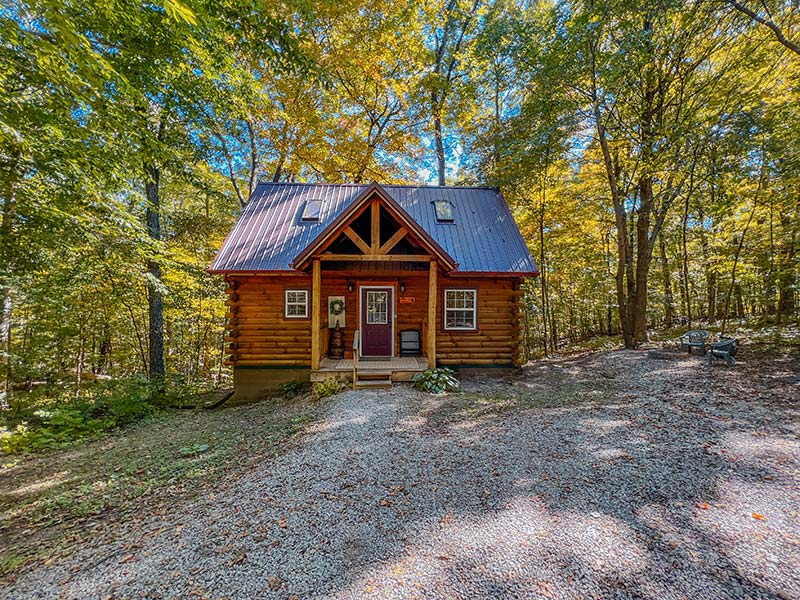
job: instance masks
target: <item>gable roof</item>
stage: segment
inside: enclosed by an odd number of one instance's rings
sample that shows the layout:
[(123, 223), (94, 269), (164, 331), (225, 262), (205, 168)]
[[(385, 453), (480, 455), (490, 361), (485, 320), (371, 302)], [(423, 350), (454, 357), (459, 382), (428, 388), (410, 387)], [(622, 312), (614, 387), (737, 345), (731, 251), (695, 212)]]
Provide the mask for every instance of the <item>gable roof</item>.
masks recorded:
[[(259, 183), (216, 257), (209, 271), (216, 272), (294, 271), (290, 264), (369, 188), (371, 184), (327, 184)], [(413, 186), (388, 185), (380, 187), (459, 267), (453, 272), (511, 273), (525, 275), (538, 274), (538, 270), (498, 188)], [(452, 204), (455, 219), (452, 223), (437, 223), (432, 202), (444, 199)], [(306, 200), (322, 199), (319, 221), (302, 221), (301, 216)]]
[(341, 230), (343, 226), (375, 197), (379, 198), (392, 215), (397, 218), (415, 235), (419, 238), (426, 250), (440, 259), (448, 271), (457, 267), (457, 262), (423, 229), (419, 225), (401, 206), (396, 203), (383, 187), (376, 183), (372, 183), (362, 192), (330, 223), (326, 227), (290, 264), (295, 268), (301, 268), (306, 261), (311, 257), (316, 249), (321, 247), (337, 233)]

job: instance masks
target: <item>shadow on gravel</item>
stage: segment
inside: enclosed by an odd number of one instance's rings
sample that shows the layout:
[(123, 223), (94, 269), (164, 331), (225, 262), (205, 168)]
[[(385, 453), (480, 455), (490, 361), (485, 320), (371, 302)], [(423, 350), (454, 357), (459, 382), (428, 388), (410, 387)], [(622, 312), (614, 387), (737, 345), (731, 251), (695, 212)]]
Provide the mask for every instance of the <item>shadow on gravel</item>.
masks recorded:
[[(168, 523), (156, 522), (131, 547), (104, 549), (113, 558), (84, 570), (59, 589), (66, 597), (145, 596), (149, 598), (203, 596), (245, 598), (373, 597), (470, 598), (800, 598), (797, 564), (798, 444), (793, 406), (768, 407), (740, 396), (741, 373), (705, 370), (690, 360), (667, 364), (634, 352), (617, 352), (611, 362), (588, 357), (540, 366), (506, 382), (468, 382), (466, 393), (438, 399), (404, 389), (375, 393), (347, 393), (332, 400), (326, 416), (297, 447)], [(65, 573), (39, 573), (17, 590), (19, 598), (63, 580)]]

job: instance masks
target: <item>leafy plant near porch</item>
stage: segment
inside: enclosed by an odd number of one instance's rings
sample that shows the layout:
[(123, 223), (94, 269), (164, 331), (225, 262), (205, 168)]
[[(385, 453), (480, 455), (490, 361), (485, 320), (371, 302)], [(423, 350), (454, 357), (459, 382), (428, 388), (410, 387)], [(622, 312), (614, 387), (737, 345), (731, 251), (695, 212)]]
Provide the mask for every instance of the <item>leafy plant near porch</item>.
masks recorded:
[(332, 396), (342, 391), (348, 387), (346, 382), (337, 378), (329, 379), (323, 381), (314, 383), (312, 389), (312, 397), (316, 400)]
[(447, 392), (454, 392), (460, 390), (460, 383), (456, 378), (453, 370), (446, 368), (437, 368), (433, 369), (428, 369), (413, 376), (414, 388), (436, 394)]

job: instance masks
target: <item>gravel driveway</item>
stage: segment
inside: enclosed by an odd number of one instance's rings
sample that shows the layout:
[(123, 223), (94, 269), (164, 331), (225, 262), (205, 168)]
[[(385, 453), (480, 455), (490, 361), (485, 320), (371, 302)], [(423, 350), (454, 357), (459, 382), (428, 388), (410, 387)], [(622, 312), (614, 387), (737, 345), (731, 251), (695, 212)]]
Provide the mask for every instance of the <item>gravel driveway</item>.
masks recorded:
[(147, 515), (119, 530), (117, 543), (88, 546), (69, 560), (31, 570), (0, 594), (10, 598), (535, 598), (783, 598), (800, 598), (800, 445), (798, 438), (796, 365), (772, 378), (759, 397), (745, 397), (746, 369), (704, 369), (697, 358), (657, 361), (640, 352), (622, 352), (543, 362), (506, 381), (466, 380), (464, 394), (436, 398), (402, 387), (380, 392), (347, 392), (329, 400), (322, 418), (284, 454), (171, 515)]

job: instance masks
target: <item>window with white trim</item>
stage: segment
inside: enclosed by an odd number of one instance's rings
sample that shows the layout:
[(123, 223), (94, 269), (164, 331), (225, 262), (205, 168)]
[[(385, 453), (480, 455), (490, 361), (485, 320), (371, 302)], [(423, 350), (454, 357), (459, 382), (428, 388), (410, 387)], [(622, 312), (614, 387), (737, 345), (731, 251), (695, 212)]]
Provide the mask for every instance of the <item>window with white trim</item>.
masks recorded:
[(308, 290), (285, 290), (285, 318), (308, 318)]
[(446, 289), (444, 292), (444, 330), (475, 330), (477, 327), (477, 290), (473, 289)]

